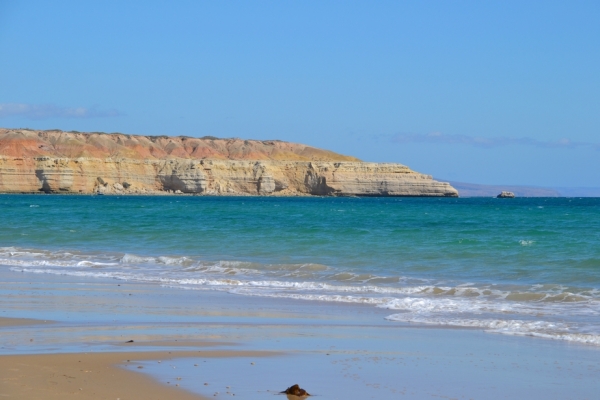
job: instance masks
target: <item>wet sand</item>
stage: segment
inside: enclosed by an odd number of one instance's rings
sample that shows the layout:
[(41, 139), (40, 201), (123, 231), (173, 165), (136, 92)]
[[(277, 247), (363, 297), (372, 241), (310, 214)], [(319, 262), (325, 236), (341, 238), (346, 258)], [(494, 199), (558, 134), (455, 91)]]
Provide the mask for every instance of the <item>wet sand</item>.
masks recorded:
[(248, 357), (259, 358), (270, 354), (263, 352), (198, 351), (172, 352), (162, 351), (156, 352), (77, 353), (67, 354), (19, 355), (0, 356), (0, 398), (55, 400), (75, 398), (80, 399), (99, 399), (141, 400), (164, 399), (188, 400), (205, 398), (179, 388), (176, 382), (169, 386), (161, 384), (148, 376), (123, 367), (132, 362), (139, 361), (158, 360), (162, 361), (192, 357), (197, 358)]
[(404, 398), (483, 398), (488, 399), (529, 398), (534, 399), (595, 398), (600, 367), (599, 348), (548, 340), (487, 334), (478, 330), (444, 329), (395, 323), (383, 319), (390, 311), (373, 307), (240, 296), (221, 292), (184, 290), (156, 285), (106, 279), (88, 280), (64, 276), (25, 274), (0, 269), (0, 315), (4, 315), (0, 329), (0, 398), (29, 399), (161, 399), (238, 398), (249, 400), (263, 400), (296, 383), (323, 400), (365, 398), (389, 399)]
[(52, 321), (24, 318), (10, 318), (0, 317), (0, 328), (7, 327), (33, 325), (47, 324), (52, 323)]

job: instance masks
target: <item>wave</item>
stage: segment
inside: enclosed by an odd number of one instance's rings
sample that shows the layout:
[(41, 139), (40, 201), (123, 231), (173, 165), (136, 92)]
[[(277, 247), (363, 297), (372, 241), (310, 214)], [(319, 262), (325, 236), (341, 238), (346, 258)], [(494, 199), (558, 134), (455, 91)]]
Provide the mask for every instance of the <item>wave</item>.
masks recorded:
[(468, 328), (473, 328), (482, 329), (487, 332), (519, 336), (530, 336), (557, 340), (561, 340), (578, 343), (600, 346), (600, 334), (569, 332), (577, 328), (567, 323), (538, 320), (529, 321), (525, 320), (476, 319), (429, 318), (423, 317), (416, 317), (412, 315), (404, 314), (394, 314), (386, 317), (387, 320), (401, 322)]
[(596, 322), (600, 314), (600, 293), (599, 289), (546, 284), (515, 285), (469, 282), (436, 282), (432, 280), (345, 270), (319, 264), (271, 264), (234, 260), (203, 260), (185, 256), (169, 255), (151, 256), (131, 254), (65, 252), (5, 247), (0, 249), (0, 264), (17, 272), (60, 275), (96, 279), (112, 279), (141, 282), (185, 289), (226, 291), (237, 295), (366, 305), (394, 311), (385, 318), (391, 322), (399, 322), (481, 329), (496, 333), (545, 337), (600, 346), (600, 327)]
[(388, 309), (409, 311), (413, 313), (471, 313), (482, 314), (486, 313), (507, 314), (532, 315), (542, 316), (543, 315), (554, 315), (560, 312), (568, 312), (573, 315), (589, 315), (591, 316), (600, 315), (600, 301), (596, 300), (588, 300), (582, 308), (581, 304), (528, 302), (527, 303), (506, 301), (496, 301), (488, 299), (456, 298), (406, 297), (399, 299), (395, 299), (379, 306)]
[(187, 257), (160, 256), (158, 257), (147, 257), (139, 256), (131, 254), (125, 254), (119, 261), (123, 264), (141, 264), (152, 263), (170, 265), (188, 265), (194, 262), (193, 260)]

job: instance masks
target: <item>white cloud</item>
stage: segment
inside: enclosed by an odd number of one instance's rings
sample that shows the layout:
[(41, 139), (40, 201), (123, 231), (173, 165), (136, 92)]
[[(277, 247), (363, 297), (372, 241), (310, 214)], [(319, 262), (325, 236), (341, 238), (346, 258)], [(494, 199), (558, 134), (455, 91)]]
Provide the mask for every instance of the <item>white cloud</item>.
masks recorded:
[(80, 107), (73, 108), (61, 107), (51, 104), (44, 104), (40, 105), (16, 103), (0, 103), (0, 118), (14, 116), (19, 116), (35, 120), (55, 118), (95, 118), (112, 117), (124, 115), (116, 109), (100, 110), (95, 106), (90, 108)]

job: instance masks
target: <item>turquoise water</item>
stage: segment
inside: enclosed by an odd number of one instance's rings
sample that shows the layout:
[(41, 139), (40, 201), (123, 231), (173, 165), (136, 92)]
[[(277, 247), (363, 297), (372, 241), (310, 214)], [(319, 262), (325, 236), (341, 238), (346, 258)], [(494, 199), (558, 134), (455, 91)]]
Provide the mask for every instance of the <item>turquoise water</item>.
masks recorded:
[(600, 198), (535, 198), (499, 199), (487, 198), (431, 199), (409, 198), (319, 198), (203, 197), (174, 196), (146, 197), (11, 195), (0, 196), (2, 227), (0, 231), (0, 266), (25, 273), (71, 275), (85, 279), (110, 278), (150, 282), (193, 290), (218, 290), (240, 295), (305, 300), (338, 303), (361, 303), (389, 309), (389, 324), (408, 323), (483, 329), (499, 333), (537, 336), (600, 345)]

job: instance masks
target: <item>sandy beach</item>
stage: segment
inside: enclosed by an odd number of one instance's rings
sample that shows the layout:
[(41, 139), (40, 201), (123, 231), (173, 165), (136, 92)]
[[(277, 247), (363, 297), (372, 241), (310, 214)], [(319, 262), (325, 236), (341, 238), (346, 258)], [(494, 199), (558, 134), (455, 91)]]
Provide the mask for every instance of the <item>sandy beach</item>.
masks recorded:
[[(250, 351), (153, 351), (133, 352), (129, 351), (117, 352), (53, 354), (0, 355), (0, 397), (20, 399), (44, 399), (53, 400), (73, 398), (84, 399), (107, 399), (136, 400), (167, 399), (186, 400), (206, 398), (180, 388), (177, 382), (165, 385), (148, 376), (127, 368), (132, 362), (147, 361), (164, 362), (175, 359), (196, 358), (218, 358), (247, 357), (258, 358), (272, 355), (274, 353)], [(199, 342), (162, 341), (142, 343), (124, 343), (130, 347), (195, 347), (202, 348), (215, 346), (215, 343)], [(0, 328), (44, 324), (48, 321), (16, 318), (0, 318)], [(137, 369), (144, 368), (138, 365)]]
[(430, 397), (503, 399), (524, 396), (531, 398), (594, 398), (600, 365), (595, 347), (569, 344), (548, 340), (488, 334), (474, 330), (442, 329), (387, 323), (383, 318), (386, 311), (364, 306), (344, 306), (282, 299), (277, 302), (259, 298), (243, 298), (225, 293), (187, 291), (160, 286), (108, 280), (89, 282), (74, 277), (29, 275), (4, 270), (0, 275), (5, 318), (0, 318), (0, 369), (2, 373), (0, 395), (7, 398), (44, 399), (81, 398), (90, 399), (159, 399), (238, 398), (254, 400), (267, 398), (296, 383), (323, 399), (360, 398), (421, 398)]
[[(3, 398), (26, 399), (67, 399), (71, 398), (86, 399), (176, 399), (187, 400), (203, 398), (174, 386), (170, 387), (158, 383), (150, 377), (122, 368), (129, 360), (163, 360), (175, 357), (190, 357), (190, 352), (154, 352), (132, 353), (124, 352), (122, 353), (85, 353), (0, 356), (0, 369), (2, 373), (0, 394)], [(203, 355), (204, 356), (222, 356), (221, 352)]]

